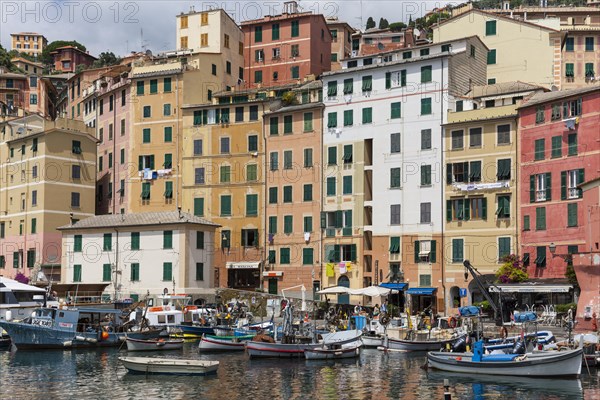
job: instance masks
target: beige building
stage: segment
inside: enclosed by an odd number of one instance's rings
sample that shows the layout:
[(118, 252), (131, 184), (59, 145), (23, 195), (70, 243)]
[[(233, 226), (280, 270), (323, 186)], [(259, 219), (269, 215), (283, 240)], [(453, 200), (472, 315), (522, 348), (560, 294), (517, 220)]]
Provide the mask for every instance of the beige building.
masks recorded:
[[(444, 264), (446, 289), (448, 294), (449, 313), (457, 313), (457, 307), (484, 300), (470, 276), (465, 281), (463, 261), (468, 259), (481, 274), (494, 274), (502, 263), (501, 259), (506, 255), (518, 252), (517, 181), (517, 108), (524, 97), (543, 90), (539, 87), (519, 82), (507, 82), (500, 84), (474, 87), (462, 100), (456, 100), (455, 109), (448, 112), (448, 121), (444, 126), (444, 140), (446, 172), (445, 199), (445, 223), (444, 246), (446, 253)], [(469, 298), (461, 301), (460, 288), (467, 289)]]
[(35, 57), (39, 57), (44, 49), (48, 45), (48, 40), (41, 34), (30, 32), (22, 32), (20, 33), (14, 33), (10, 34), (11, 38), (11, 50), (15, 50)]
[(310, 293), (320, 289), (322, 232), (320, 228), (320, 219), (322, 188), (322, 115), (324, 106), (321, 100), (321, 81), (313, 81), (296, 88), (284, 95), (284, 99), (280, 105), (276, 101), (263, 118), (263, 129), (266, 146), (265, 153), (266, 189), (264, 205), (267, 231), (263, 238), (269, 261), (262, 274), (263, 289), (274, 295), (283, 288), (292, 288), (288, 293), (294, 292), (299, 293), (302, 285)]
[(331, 70), (334, 71), (341, 69), (340, 60), (351, 57), (352, 55), (352, 36), (355, 31), (347, 22), (339, 21), (337, 17), (326, 18), (327, 26), (332, 36), (331, 51)]
[(55, 228), (69, 223), (70, 219), (78, 220), (94, 215), (96, 144), (93, 132), (80, 121), (61, 119), (49, 122), (36, 114), (1, 124), (2, 140), (0, 144), (0, 158), (3, 162), (0, 167), (3, 183), (0, 191), (0, 274), (12, 277), (19, 272), (31, 277), (41, 270), (52, 280), (60, 280), (61, 246), (61, 235)]
[(250, 290), (261, 287), (260, 273), (265, 256), (264, 241), (264, 164), (265, 146), (262, 131), (262, 116), (267, 106), (267, 96), (271, 93), (254, 91), (224, 92), (215, 95), (211, 104), (199, 104), (185, 103), (182, 108), (183, 119), (182, 184), (182, 210), (220, 225), (215, 234), (215, 240), (211, 245), (214, 250), (214, 286)]
[(557, 22), (551, 27), (536, 24), (526, 21), (521, 21), (500, 15), (475, 9), (471, 9), (433, 26), (433, 41), (436, 43), (475, 35), (479, 36), (482, 41), (489, 49), (487, 60), (487, 78), (489, 84), (518, 81), (540, 85), (549, 88), (553, 85), (560, 86), (560, 74), (556, 74), (561, 64), (561, 33)]

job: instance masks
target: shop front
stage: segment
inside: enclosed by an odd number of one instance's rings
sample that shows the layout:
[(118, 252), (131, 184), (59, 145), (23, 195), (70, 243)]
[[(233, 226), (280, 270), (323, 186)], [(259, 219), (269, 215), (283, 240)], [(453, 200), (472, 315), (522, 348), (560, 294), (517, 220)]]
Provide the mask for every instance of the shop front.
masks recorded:
[(437, 305), (436, 296), (437, 288), (429, 287), (418, 287), (414, 288), (409, 288), (406, 292), (407, 295), (410, 295), (410, 313), (413, 315), (430, 309), (432, 315), (435, 315), (437, 312)]
[(260, 261), (256, 261), (254, 262), (227, 262), (226, 265), (228, 276), (227, 284), (228, 288), (243, 290), (249, 290), (253, 291), (260, 287)]

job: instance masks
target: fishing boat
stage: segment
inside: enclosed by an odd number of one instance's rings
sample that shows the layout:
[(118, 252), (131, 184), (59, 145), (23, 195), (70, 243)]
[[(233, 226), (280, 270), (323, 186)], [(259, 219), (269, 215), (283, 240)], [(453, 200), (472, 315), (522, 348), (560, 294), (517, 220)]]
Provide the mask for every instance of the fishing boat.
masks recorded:
[(189, 359), (156, 358), (152, 357), (118, 357), (128, 371), (134, 373), (157, 374), (197, 375), (204, 375), (216, 373), (220, 361), (209, 361)]
[(354, 358), (360, 356), (360, 349), (361, 345), (354, 345), (347, 347), (337, 345), (335, 346), (323, 346), (311, 349), (304, 350), (304, 355), (307, 360), (328, 360), (335, 359)]
[(541, 352), (522, 354), (484, 354), (484, 346), (481, 340), (474, 344), (472, 353), (428, 352), (427, 357), (427, 367), (444, 371), (488, 375), (532, 377), (577, 377), (581, 373), (583, 349), (554, 352)]
[(8, 335), (4, 334), (2, 329), (0, 327), (0, 350), (10, 349), (11, 343), (12, 343), (10, 338)]
[(127, 336), (126, 341), (128, 351), (157, 351), (178, 350), (182, 349), (184, 344), (184, 339), (166, 339), (162, 338), (145, 340), (128, 337)]
[(127, 333), (136, 338), (146, 336), (145, 331), (129, 332), (133, 325), (123, 322), (126, 318), (121, 310), (96, 308), (42, 308), (34, 309), (31, 316), (21, 321), (0, 321), (0, 327), (4, 329), (11, 338), (13, 344), (19, 349), (60, 348), (85, 348), (119, 346), (124, 341)]
[(255, 335), (237, 336), (222, 336), (204, 335), (201, 339), (199, 345), (199, 350), (204, 351), (241, 351), (245, 350), (245, 346), (247, 341), (252, 339)]
[(384, 345), (383, 344), (384, 336), (377, 334), (364, 334), (361, 338), (364, 347), (369, 348), (375, 348), (379, 347)]
[(383, 344), (382, 349), (386, 350), (405, 351), (438, 351), (445, 347), (447, 344), (451, 344), (460, 338), (443, 339), (417, 340), (404, 340), (387, 337), (383, 339)]

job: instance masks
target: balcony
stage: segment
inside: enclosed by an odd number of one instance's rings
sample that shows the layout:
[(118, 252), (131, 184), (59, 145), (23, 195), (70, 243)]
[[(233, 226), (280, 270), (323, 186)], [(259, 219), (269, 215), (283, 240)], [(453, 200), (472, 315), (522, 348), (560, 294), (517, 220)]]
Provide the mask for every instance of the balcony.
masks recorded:
[(545, 189), (543, 190), (537, 190), (536, 193), (536, 202), (539, 202), (546, 201), (546, 191)]
[(336, 235), (336, 229), (334, 228), (326, 228), (325, 235), (326, 233), (326, 237), (335, 237)]

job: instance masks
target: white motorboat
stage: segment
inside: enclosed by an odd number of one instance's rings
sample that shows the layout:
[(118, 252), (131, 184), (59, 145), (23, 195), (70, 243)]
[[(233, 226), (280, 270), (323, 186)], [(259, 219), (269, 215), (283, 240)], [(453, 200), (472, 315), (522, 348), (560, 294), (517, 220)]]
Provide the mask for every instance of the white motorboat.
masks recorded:
[(422, 340), (408, 340), (396, 339), (387, 337), (383, 339), (383, 350), (410, 351), (439, 351), (447, 345), (452, 343), (459, 338), (446, 339), (442, 340), (438, 339)]
[(127, 347), (128, 351), (157, 351), (178, 350), (182, 349), (184, 344), (184, 339), (166, 339), (162, 338), (145, 340), (127, 337), (126, 339)]
[(201, 339), (199, 345), (199, 350), (204, 351), (241, 351), (245, 350), (246, 342), (254, 337), (254, 335), (240, 336), (223, 336), (223, 337), (208, 335), (204, 335)]
[(159, 374), (208, 375), (206, 374), (216, 373), (220, 361), (209, 361), (189, 359), (158, 358), (150, 357), (118, 357), (128, 371), (134, 373)]
[(383, 345), (383, 339), (384, 339), (382, 335), (378, 335), (366, 334), (361, 337), (364, 347), (371, 348), (375, 348), (379, 347)]

